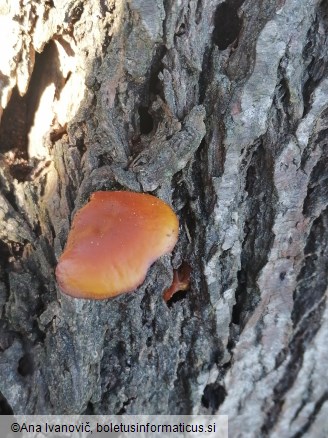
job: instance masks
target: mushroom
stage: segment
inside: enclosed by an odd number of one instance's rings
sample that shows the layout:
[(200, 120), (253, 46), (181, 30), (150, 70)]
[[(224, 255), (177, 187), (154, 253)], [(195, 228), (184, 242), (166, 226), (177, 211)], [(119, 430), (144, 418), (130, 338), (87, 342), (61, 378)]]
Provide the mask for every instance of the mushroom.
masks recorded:
[(178, 218), (170, 207), (163, 201), (151, 195), (138, 193), (118, 191), (108, 192), (101, 191), (93, 193), (89, 202), (77, 212), (74, 218), (65, 249), (59, 260), (56, 270), (57, 282), (64, 293), (77, 298), (94, 299), (102, 299), (111, 298), (123, 293), (132, 291), (142, 284), (146, 276), (148, 269), (157, 258), (172, 251), (177, 241), (179, 225)]
[(163, 292), (163, 297), (166, 303), (173, 297), (175, 293), (188, 290), (190, 286), (190, 282), (191, 268), (187, 263), (183, 262), (181, 266), (180, 266), (178, 270), (174, 270), (173, 275), (173, 280), (171, 286)]

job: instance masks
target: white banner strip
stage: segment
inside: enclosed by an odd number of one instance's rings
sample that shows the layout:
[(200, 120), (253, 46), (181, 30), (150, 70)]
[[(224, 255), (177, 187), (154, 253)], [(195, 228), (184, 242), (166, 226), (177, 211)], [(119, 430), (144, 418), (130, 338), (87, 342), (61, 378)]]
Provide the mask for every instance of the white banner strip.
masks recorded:
[(120, 438), (127, 437), (156, 438), (160, 437), (171, 438), (189, 437), (228, 438), (228, 416), (208, 415), (179, 416), (173, 415), (138, 415), (106, 416), (98, 415), (86, 416), (68, 415), (34, 416), (14, 415), (12, 416), (0, 416), (0, 429), (2, 438), (106, 438), (113, 437)]

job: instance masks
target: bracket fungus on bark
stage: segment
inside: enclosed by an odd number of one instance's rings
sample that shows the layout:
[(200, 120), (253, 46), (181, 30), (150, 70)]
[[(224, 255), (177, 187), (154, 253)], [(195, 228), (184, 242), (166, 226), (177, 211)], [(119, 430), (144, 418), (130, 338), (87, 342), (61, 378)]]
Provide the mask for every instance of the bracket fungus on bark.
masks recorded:
[(161, 256), (172, 251), (177, 241), (179, 225), (178, 218), (172, 209), (163, 201), (151, 195), (138, 193), (118, 191), (108, 192), (101, 191), (93, 193), (89, 202), (79, 210), (74, 218), (65, 249), (59, 260), (56, 270), (57, 282), (64, 293), (77, 298), (94, 299), (102, 299), (111, 298), (126, 292), (132, 291), (142, 284), (152, 263)]

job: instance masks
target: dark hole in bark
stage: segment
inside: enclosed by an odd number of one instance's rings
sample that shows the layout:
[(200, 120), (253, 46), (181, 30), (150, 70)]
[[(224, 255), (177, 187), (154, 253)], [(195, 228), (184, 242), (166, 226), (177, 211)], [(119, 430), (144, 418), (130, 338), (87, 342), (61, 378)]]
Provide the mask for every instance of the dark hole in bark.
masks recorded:
[(213, 42), (218, 46), (219, 50), (224, 50), (232, 43), (236, 40), (239, 34), (242, 24), (242, 20), (238, 16), (237, 12), (240, 5), (240, 1), (235, 1), (229, 3), (225, 2), (220, 4), (217, 8), (215, 14), (214, 21)]
[(182, 23), (179, 28), (177, 32), (174, 34), (179, 37), (180, 36), (184, 35), (186, 31), (186, 25), (183, 23)]
[(238, 286), (236, 291), (235, 300), (236, 298), (236, 303), (233, 307), (232, 316), (232, 323), (235, 324), (239, 325), (240, 324), (241, 314), (244, 309), (245, 304), (247, 296), (247, 275), (245, 271), (244, 270), (240, 270), (237, 275), (238, 277)]
[(152, 117), (149, 113), (147, 108), (142, 106), (138, 109), (140, 121), (140, 133), (143, 134), (147, 135), (148, 134), (152, 131), (154, 126), (154, 122)]
[(226, 396), (226, 392), (224, 387), (221, 385), (217, 383), (211, 383), (213, 384), (209, 384), (205, 387), (204, 392), (202, 398), (202, 403), (205, 408), (209, 409), (213, 412), (215, 412), (223, 402)]
[(13, 411), (9, 404), (7, 400), (0, 391), (0, 415), (13, 415)]
[(283, 281), (285, 279), (286, 273), (287, 272), (281, 272), (280, 275), (280, 280)]
[(82, 138), (80, 138), (76, 140), (76, 146), (81, 155), (81, 156), (85, 153), (86, 149), (85, 142), (84, 144), (84, 139)]
[(184, 300), (188, 292), (189, 291), (178, 291), (167, 301), (167, 305), (169, 308), (172, 307), (173, 304), (181, 301)]
[(20, 375), (24, 377), (28, 375), (34, 374), (33, 373), (34, 367), (32, 358), (30, 354), (28, 353), (27, 353), (23, 355), (19, 361), (18, 367), (17, 370)]

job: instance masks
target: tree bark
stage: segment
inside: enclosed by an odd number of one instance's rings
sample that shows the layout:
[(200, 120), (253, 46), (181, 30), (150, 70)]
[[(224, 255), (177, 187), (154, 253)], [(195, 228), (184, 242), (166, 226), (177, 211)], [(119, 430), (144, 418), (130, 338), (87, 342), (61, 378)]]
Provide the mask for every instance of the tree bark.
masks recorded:
[[(8, 1), (0, 6), (0, 31), (3, 40), (0, 67), (1, 114), (0, 139), (0, 312), (0, 411), (21, 414), (109, 413), (114, 414), (229, 414), (230, 437), (325, 437), (328, 432), (327, 346), (328, 332), (327, 286), (328, 256), (328, 151), (326, 138), (328, 106), (327, 52), (328, 8), (327, 0), (180, 0)], [(133, 292), (105, 301), (78, 300), (62, 294), (55, 281), (54, 268), (63, 249), (73, 216), (96, 190), (129, 190), (152, 193), (172, 205), (180, 220), (179, 241), (172, 256), (164, 256), (151, 267), (143, 285)], [(165, 303), (163, 293), (171, 284), (173, 272), (186, 262), (192, 269), (190, 290)]]

